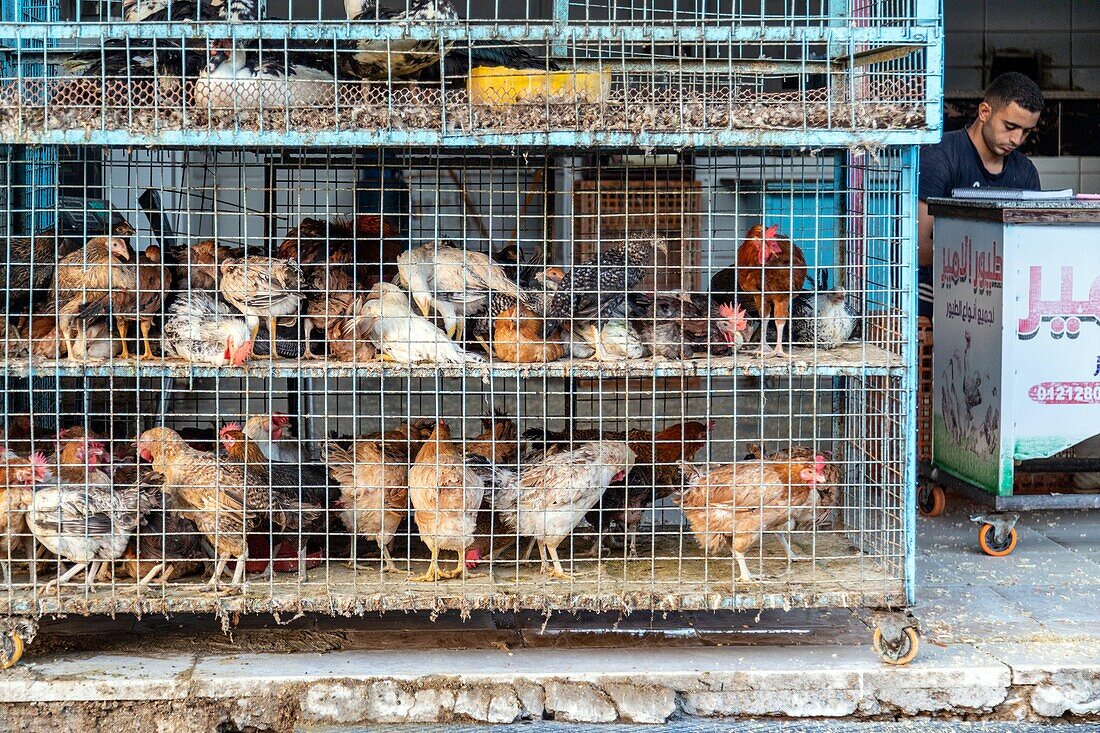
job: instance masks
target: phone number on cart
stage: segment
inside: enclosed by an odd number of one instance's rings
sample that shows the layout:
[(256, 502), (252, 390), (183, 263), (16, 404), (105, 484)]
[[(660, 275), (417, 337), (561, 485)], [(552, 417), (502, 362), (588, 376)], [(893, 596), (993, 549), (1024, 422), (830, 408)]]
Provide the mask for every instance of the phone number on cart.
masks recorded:
[(1100, 382), (1044, 382), (1031, 387), (1028, 394), (1033, 401), (1044, 404), (1074, 405), (1093, 404), (1100, 404)]

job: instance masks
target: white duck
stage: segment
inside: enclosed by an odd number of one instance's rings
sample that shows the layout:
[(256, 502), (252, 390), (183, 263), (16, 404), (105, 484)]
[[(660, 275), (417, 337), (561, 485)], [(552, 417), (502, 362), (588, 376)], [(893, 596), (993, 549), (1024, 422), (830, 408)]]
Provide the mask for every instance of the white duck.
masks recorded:
[(163, 327), (162, 345), (165, 354), (179, 356), (191, 362), (209, 364), (215, 366), (242, 366), (252, 353), (252, 344), (248, 323), (228, 306), (207, 293), (200, 291), (190, 291), (180, 296), (171, 306)]
[(286, 53), (274, 50), (262, 53), (239, 46), (228, 40), (219, 40), (212, 43), (209, 63), (195, 81), (192, 99), (195, 107), (215, 112), (230, 111), (330, 108), (335, 105), (337, 87), (335, 77), (314, 54), (290, 52)]
[(393, 284), (382, 282), (374, 285), (359, 313), (363, 329), (382, 355), (382, 359), (403, 363), (432, 362), (446, 364), (481, 363), (485, 360), (477, 355), (467, 352), (448, 338), (445, 333), (425, 318), (413, 312), (410, 306), (409, 294)]

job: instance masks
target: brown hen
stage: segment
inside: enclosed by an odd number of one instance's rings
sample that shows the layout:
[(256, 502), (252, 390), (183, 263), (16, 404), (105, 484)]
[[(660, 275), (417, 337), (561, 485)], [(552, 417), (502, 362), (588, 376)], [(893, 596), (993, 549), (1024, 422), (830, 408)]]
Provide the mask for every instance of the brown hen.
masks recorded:
[[(820, 501), (819, 492), (827, 480), (825, 457), (816, 453), (811, 461), (793, 459), (755, 460), (698, 467), (684, 463), (687, 485), (677, 500), (699, 544), (709, 557), (717, 557), (732, 552), (739, 566), (741, 581), (754, 580), (746, 561), (746, 551), (761, 541), (763, 534), (780, 527), (791, 528), (798, 519), (813, 511)], [(795, 559), (785, 536), (779, 535), (790, 559)]]
[[(431, 552), (431, 560), (428, 571), (412, 580), (424, 582), (467, 576), (464, 551), (472, 544), (476, 530), (476, 521), (485, 493), (484, 481), (477, 473), (466, 466), (464, 454), (451, 441), (451, 433), (445, 422), (440, 419), (436, 428), (417, 454), (408, 476), (409, 495), (420, 536)], [(457, 566), (451, 571), (440, 570), (437, 557), (442, 550), (454, 551), (458, 556)]]

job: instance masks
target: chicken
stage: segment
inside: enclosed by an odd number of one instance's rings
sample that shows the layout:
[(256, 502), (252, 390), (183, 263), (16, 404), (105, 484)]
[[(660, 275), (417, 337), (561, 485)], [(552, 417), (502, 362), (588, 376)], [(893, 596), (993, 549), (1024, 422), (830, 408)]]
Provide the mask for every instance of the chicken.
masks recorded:
[(0, 543), (0, 564), (3, 568), (4, 583), (10, 587), (16, 545), (22, 545), (24, 556), (30, 565), (35, 558), (34, 539), (29, 533), (26, 517), (27, 511), (32, 507), (34, 486), (45, 481), (50, 477), (49, 462), (42, 453), (33, 453), (29, 458), (7, 455), (0, 463)]
[(227, 3), (223, 1), (206, 0), (124, 0), (122, 7), (124, 18), (127, 22), (148, 22), (225, 20), (227, 16)]
[(230, 587), (240, 587), (245, 577), (247, 554), (246, 533), (256, 528), (261, 515), (271, 512), (272, 524), (287, 525), (284, 512), (298, 508), (279, 506), (269, 501), (268, 488), (243, 466), (220, 462), (215, 455), (190, 448), (176, 432), (167, 428), (153, 428), (142, 433), (138, 439), (138, 453), (141, 458), (152, 463), (153, 470), (164, 476), (164, 492), (178, 508), (178, 514), (192, 521), (215, 549), (216, 564), (208, 586), (216, 587), (229, 561), (236, 561)]
[(109, 462), (109, 455), (102, 442), (89, 435), (84, 434), (73, 429), (69, 433), (70, 437), (65, 437), (60, 444), (57, 455), (51, 456), (50, 464), (57, 467), (56, 473), (62, 482), (75, 485), (86, 484), (107, 487), (112, 485), (111, 476), (99, 466), (106, 467)]
[(497, 413), (493, 418), (482, 418), (483, 433), (467, 441), (465, 447), (467, 452), (484, 458), (492, 464), (510, 464), (516, 460), (519, 449), (517, 438), (517, 429), (515, 421)]
[[(31, 328), (31, 354), (49, 359), (69, 358), (78, 361), (90, 362), (108, 359), (120, 353), (120, 345), (117, 339), (113, 339), (109, 324), (105, 321), (97, 321), (85, 324), (73, 334), (70, 330), (70, 343), (67, 348), (60, 338), (57, 318), (51, 316), (33, 317)], [(72, 318), (81, 305), (79, 299), (66, 304), (72, 306), (67, 313)]]
[(446, 334), (429, 321), (411, 310), (408, 293), (389, 283), (378, 283), (373, 287), (359, 316), (362, 326), (384, 359), (401, 363), (431, 362), (445, 364), (484, 363), (483, 358), (462, 349), (448, 338)]
[(131, 251), (125, 239), (118, 237), (96, 237), (89, 240), (85, 247), (69, 254), (58, 262), (51, 287), (56, 302), (63, 303), (73, 298), (96, 293), (106, 291), (109, 287), (132, 286), (134, 275), (131, 268), (125, 265), (131, 258)]
[(352, 304), (346, 315), (342, 318), (330, 319), (328, 323), (327, 339), (328, 355), (331, 360), (364, 363), (370, 362), (377, 357), (378, 351), (369, 338), (369, 327), (373, 325), (373, 320), (364, 317), (363, 312), (367, 305), (367, 299), (361, 295)]
[(546, 556), (548, 552), (553, 564), (548, 577), (563, 579), (572, 577), (564, 571), (556, 549), (573, 531), (583, 518), (600, 500), (610, 483), (624, 478), (634, 465), (636, 456), (626, 442), (618, 441), (585, 443), (577, 449), (552, 455), (524, 468), (520, 477), (512, 486), (498, 489), (495, 503), (501, 513), (505, 526), (520, 536), (534, 538), (539, 547), (541, 572), (547, 572)]
[(646, 350), (639, 336), (625, 319), (613, 319), (606, 321), (602, 328), (596, 323), (589, 324), (581, 330), (581, 335), (584, 340), (594, 351), (595, 358), (599, 361), (612, 361), (626, 359), (637, 359), (645, 356)]
[(349, 319), (345, 317), (352, 313), (356, 300), (357, 285), (351, 276), (343, 270), (333, 267), (314, 268), (307, 282), (304, 333), (303, 338), (306, 345), (305, 358), (310, 359), (319, 358), (313, 353), (311, 336), (315, 328), (327, 335), (334, 324), (338, 324), (342, 327)]
[(249, 416), (244, 426), (244, 431), (249, 439), (256, 442), (263, 455), (268, 459), (279, 463), (304, 464), (309, 462), (308, 449), (294, 436), (290, 426), (290, 419), (285, 413), (273, 412), (269, 414), (262, 414)]
[(494, 319), (492, 350), (497, 358), (511, 363), (544, 363), (555, 361), (563, 356), (565, 350), (559, 340), (547, 340), (542, 336), (541, 319), (530, 309), (520, 304), (506, 310)]
[[(464, 455), (451, 441), (451, 433), (445, 422), (440, 420), (432, 434), (417, 453), (408, 475), (409, 496), (420, 536), (432, 554), (428, 571), (412, 580), (425, 582), (468, 576), (465, 561), (465, 550), (473, 543), (478, 515), (486, 492), (484, 480), (478, 473), (467, 467)], [(455, 551), (458, 556), (457, 566), (451, 571), (441, 570), (437, 564), (441, 550)]]
[(712, 347), (712, 351), (717, 353), (736, 352), (744, 345), (748, 328), (748, 321), (745, 311), (737, 304), (723, 303), (717, 306), (718, 317), (714, 322), (715, 346), (721, 344), (722, 350)]
[(133, 287), (127, 287), (126, 283), (116, 283), (109, 291), (97, 294), (86, 300), (77, 315), (78, 320), (86, 321), (108, 315), (113, 316), (119, 333), (123, 359), (129, 358), (126, 323), (131, 320), (138, 321), (144, 347), (142, 358), (149, 359), (153, 357), (149, 336), (154, 318), (160, 314), (165, 291), (171, 287), (171, 274), (163, 268), (160, 255), (160, 247), (150, 244), (142, 253), (135, 270)]
[(12, 411), (0, 417), (0, 453), (9, 457), (15, 454), (30, 454), (41, 450), (42, 441), (50, 436), (48, 432), (36, 429), (30, 413)]
[[(491, 290), (485, 309), (468, 319), (467, 325), (470, 332), (489, 354), (492, 350), (486, 343), (495, 337), (496, 320), (506, 312), (510, 310), (514, 312), (517, 307), (541, 319), (541, 315), (558, 284), (564, 277), (564, 271), (554, 266), (538, 273), (534, 276), (545, 289), (524, 289), (522, 295)], [(537, 336), (541, 335), (541, 324)]]
[[(741, 581), (753, 581), (744, 553), (759, 541), (763, 533), (789, 524), (793, 519), (816, 505), (820, 485), (826, 483), (824, 455), (814, 455), (813, 461), (785, 460), (756, 460), (702, 467), (683, 464), (687, 483), (676, 502), (680, 505), (697, 541), (709, 557), (720, 556), (732, 550), (739, 567)], [(789, 544), (783, 538), (784, 547), (790, 552)]]
[[(259, 328), (260, 318), (266, 318), (269, 337), (274, 341), (276, 332), (276, 322), (278, 318), (299, 313), (303, 299), (304, 279), (303, 272), (297, 263), (287, 260), (264, 257), (249, 257), (243, 260), (231, 258), (222, 263), (220, 289), (226, 301), (245, 314), (250, 330), (250, 340), (255, 341)], [(267, 356), (273, 359), (276, 351), (272, 348)]]
[(109, 483), (102, 485), (93, 482), (69, 483), (63, 478), (60, 482), (35, 489), (31, 509), (26, 515), (28, 527), (36, 540), (60, 558), (73, 563), (72, 567), (44, 587), (41, 592), (45, 595), (55, 584), (59, 586), (83, 571), (90, 586), (105, 564), (111, 563), (122, 555), (136, 526), (148, 507), (147, 500), (136, 487), (114, 491)]
[(123, 217), (106, 206), (103, 210), (92, 206), (93, 201), (79, 198), (62, 197), (58, 202), (58, 226), (42, 230), (32, 236), (6, 237), (6, 246), (0, 248), (0, 260), (6, 264), (0, 268), (0, 292), (6, 293), (7, 317), (22, 320), (32, 312), (30, 307), (37, 294), (43, 293), (54, 277), (56, 264), (83, 246), (88, 238), (111, 235), (122, 238), (132, 236), (136, 231)]
[[(842, 479), (840, 469), (830, 461), (831, 455), (827, 452), (820, 454), (825, 460), (822, 472), (825, 480), (815, 484), (817, 495), (809, 505), (801, 507), (792, 507), (787, 529), (789, 533), (797, 528), (822, 526), (827, 523), (839, 504)], [(773, 463), (778, 462), (802, 461), (808, 464), (816, 462), (817, 454), (811, 449), (799, 446), (766, 453), (760, 445), (750, 445), (748, 459), (766, 460)], [(793, 560), (802, 559), (795, 554), (783, 535), (779, 535), (789, 558)]]
[(398, 273), (395, 282), (408, 288), (416, 305), (423, 316), (427, 317), (433, 309), (441, 315), (449, 338), (462, 338), (465, 319), (484, 311), (493, 292), (506, 293), (526, 305), (526, 295), (515, 281), (508, 277), (503, 268), (484, 253), (458, 248), (446, 242), (435, 242), (407, 251), (398, 257)]
[(194, 363), (203, 363), (219, 367), (228, 365), (241, 367), (252, 354), (253, 343), (247, 322), (209, 292), (195, 291), (177, 298), (171, 306), (163, 327), (162, 346), (165, 355), (175, 355)]
[[(777, 233), (778, 228), (775, 224), (765, 229), (760, 225), (754, 225), (739, 248), (737, 255), (737, 281), (739, 290), (743, 295), (751, 296), (757, 311), (761, 317), (761, 353), (765, 355), (773, 353), (777, 356), (785, 356), (783, 334), (787, 319), (791, 300), (797, 292), (801, 290), (806, 279), (806, 263), (802, 251), (786, 237)], [(767, 345), (767, 326), (772, 317), (776, 321), (777, 341), (774, 351)]]
[[(264, 485), (269, 486), (273, 501), (287, 507), (302, 506), (301, 516), (297, 517), (291, 511), (286, 514), (288, 521), (281, 523), (286, 532), (254, 533), (249, 534), (250, 556), (261, 553), (265, 546), (273, 548), (275, 556), (283, 556), (279, 548), (287, 548), (293, 557), (302, 558), (308, 551), (307, 545), (312, 541), (323, 546), (328, 535), (327, 511), (313, 511), (327, 509), (330, 505), (328, 472), (324, 467), (305, 464), (291, 464), (269, 461), (256, 443), (247, 437), (239, 423), (227, 423), (219, 432), (219, 438), (231, 462), (245, 466), (251, 476), (262, 477)], [(261, 569), (266, 568), (265, 577), (274, 571), (273, 558), (265, 556), (267, 562), (261, 564)]]
[[(52, 289), (57, 309), (57, 329), (63, 340), (70, 360), (77, 357), (73, 347), (74, 335), (72, 328), (74, 321), (80, 320), (80, 313), (85, 303), (103, 296), (109, 296), (116, 291), (133, 290), (136, 284), (136, 268), (126, 263), (130, 258), (130, 251), (125, 239), (119, 238), (97, 237), (90, 240), (83, 249), (72, 253), (58, 262)], [(124, 342), (125, 328), (120, 320), (118, 327)]]
[(859, 312), (848, 303), (845, 288), (839, 287), (829, 290), (827, 271), (819, 274), (820, 281), (818, 292), (799, 295), (793, 301), (791, 307), (791, 334), (793, 342), (816, 346), (827, 350), (835, 348), (852, 338), (859, 323)]
[(399, 228), (379, 216), (361, 214), (352, 219), (340, 217), (327, 221), (304, 217), (297, 227), (288, 232), (279, 248), (280, 257), (296, 261), (307, 271), (338, 265), (353, 276), (354, 281), (366, 289), (378, 282), (391, 280), (397, 272), (397, 258), (405, 250), (407, 242)]
[(137, 581), (140, 588), (156, 580), (163, 585), (174, 577), (182, 577), (200, 572), (208, 559), (202, 545), (202, 536), (193, 522), (162, 507), (154, 507), (143, 516), (126, 549), (118, 560), (122, 574)]
[[(185, 284), (190, 292), (218, 290), (220, 264), (240, 253), (230, 247), (219, 245), (212, 239), (201, 241), (190, 247), (181, 248), (172, 252), (172, 259), (175, 268), (173, 280), (182, 288)], [(255, 256), (250, 252), (249, 257)]]
[(483, 432), (466, 442), (466, 466), (480, 475), (488, 489), (484, 506), (477, 516), (474, 541), (465, 554), (467, 569), (475, 569), (482, 559), (494, 560), (499, 554), (515, 544), (515, 536), (505, 530), (495, 503), (498, 491), (505, 490), (515, 482), (515, 473), (507, 467), (516, 463), (519, 449), (516, 422), (498, 415), (491, 419), (483, 418)]
[(599, 318), (609, 317), (625, 304), (628, 291), (643, 281), (653, 271), (655, 252), (667, 253), (667, 241), (654, 233), (629, 235), (623, 243), (602, 243), (596, 255), (569, 269), (550, 301), (545, 312), (544, 335), (553, 332), (563, 321), (591, 311)]
[[(273, 493), (284, 495), (290, 500), (327, 508), (330, 504), (328, 472), (324, 466), (301, 461), (280, 461), (274, 456), (282, 457), (282, 447), (275, 442), (267, 444), (275, 447), (270, 457), (263, 449), (263, 443), (249, 436), (239, 423), (226, 423), (219, 432), (219, 438), (230, 459), (240, 463), (247, 463), (267, 473)], [(276, 426), (271, 433), (263, 433), (278, 441), (274, 436), (281, 433), (282, 427)]]
[(349, 567), (357, 567), (357, 541), (359, 536), (370, 537), (379, 545), (385, 571), (398, 572), (391, 555), (392, 540), (409, 509), (408, 480), (409, 467), (433, 429), (430, 423), (417, 421), (410, 424), (404, 424), (375, 438), (362, 437), (346, 450), (330, 443), (326, 449), (326, 459), (332, 476), (342, 487), (339, 503), (341, 519), (352, 534), (352, 546)]
[(759, 319), (759, 313), (754, 310), (755, 306), (751, 295), (740, 292), (738, 282), (738, 268), (736, 262), (724, 268), (712, 276), (709, 286), (709, 305), (712, 310), (720, 303), (727, 303), (733, 306), (739, 306), (746, 313), (746, 317), (752, 319)]
[[(397, 37), (359, 40), (355, 44), (355, 50), (346, 63), (346, 72), (360, 79), (390, 81), (411, 76), (428, 67), (439, 64), (441, 56), (449, 51), (453, 41), (440, 42), (435, 36), (423, 39)], [(433, 29), (440, 27), (440, 23), (455, 23), (460, 18), (450, 0), (410, 0), (404, 8), (397, 10), (384, 7), (376, 0), (343, 0), (348, 19), (404, 28), (422, 24)]]
[(141, 492), (147, 505), (131, 540), (116, 563), (121, 575), (138, 581), (138, 586), (143, 587), (158, 579), (160, 583), (167, 583), (171, 577), (187, 575), (199, 571), (206, 557), (197, 528), (191, 521), (176, 515), (165, 504), (163, 494), (163, 477), (144, 465), (137, 463), (135, 455), (131, 461), (114, 469), (112, 480), (116, 491), (120, 489), (129, 490), (135, 488)]
[(657, 432), (636, 429), (625, 432), (609, 432), (592, 429), (553, 432), (535, 428), (525, 432), (524, 437), (545, 449), (569, 449), (580, 443), (613, 440), (626, 442), (636, 456), (634, 466), (622, 481), (613, 482), (604, 493), (599, 508), (587, 513), (587, 521), (600, 530), (600, 536), (592, 550), (593, 557), (598, 554), (607, 530), (613, 524), (621, 526), (626, 530), (626, 546), (631, 557), (637, 556), (636, 543), (637, 530), (644, 516), (644, 508), (671, 495), (682, 486), (680, 461), (689, 460), (705, 445), (707, 436), (714, 424), (690, 421), (670, 426)]

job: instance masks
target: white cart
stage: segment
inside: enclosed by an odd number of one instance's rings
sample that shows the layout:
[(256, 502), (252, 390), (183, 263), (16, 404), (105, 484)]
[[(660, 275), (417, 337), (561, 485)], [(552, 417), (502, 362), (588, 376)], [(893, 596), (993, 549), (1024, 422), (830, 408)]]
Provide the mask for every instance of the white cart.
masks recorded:
[(935, 218), (933, 404), (933, 469), (930, 482), (918, 494), (923, 514), (942, 512), (945, 485), (991, 505), (995, 512), (974, 517), (980, 525), (979, 544), (988, 555), (1007, 556), (1016, 545), (1015, 512), (1036, 509), (1099, 508), (1100, 494), (1077, 492), (1072, 482), (1037, 493), (1021, 493), (1020, 474), (1100, 471), (1098, 457), (1067, 456), (1065, 451), (1100, 433), (1100, 202), (1073, 200), (1011, 202), (934, 199), (928, 203)]

